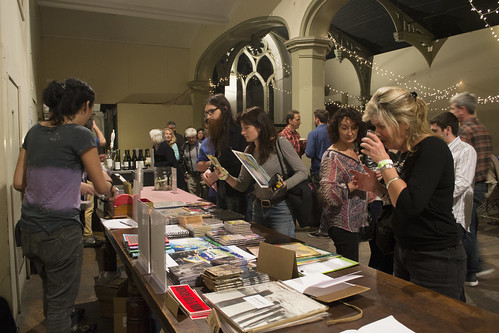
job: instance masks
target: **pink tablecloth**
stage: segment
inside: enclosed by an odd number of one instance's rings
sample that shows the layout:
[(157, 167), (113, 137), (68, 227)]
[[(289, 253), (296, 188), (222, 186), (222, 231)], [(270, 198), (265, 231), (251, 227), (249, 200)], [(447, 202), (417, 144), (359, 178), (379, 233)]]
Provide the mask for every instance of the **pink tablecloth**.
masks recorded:
[(153, 202), (165, 202), (176, 201), (190, 203), (197, 203), (200, 201), (205, 201), (200, 198), (190, 193), (184, 191), (180, 189), (177, 189), (174, 194), (172, 191), (155, 191), (153, 186), (149, 187), (143, 187), (141, 194), (141, 198), (145, 198)]

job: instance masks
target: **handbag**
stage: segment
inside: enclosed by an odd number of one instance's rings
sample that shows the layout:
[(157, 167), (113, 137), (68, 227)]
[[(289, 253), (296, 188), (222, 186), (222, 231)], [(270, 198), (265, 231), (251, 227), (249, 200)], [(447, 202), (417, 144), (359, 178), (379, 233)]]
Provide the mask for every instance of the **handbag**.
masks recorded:
[(393, 254), (396, 241), (394, 237), (392, 220), (394, 208), (392, 205), (384, 205), (382, 208), (382, 212), (377, 221), (376, 222), (376, 226), (374, 232), (374, 240), (376, 245), (384, 255), (388, 255)]
[[(289, 209), (293, 217), (302, 228), (306, 226), (317, 227), (320, 225), (320, 215), (321, 209), (318, 198), (317, 193), (314, 188), (312, 180), (308, 176), (307, 179), (298, 184), (292, 188), (286, 191), (286, 200)], [(281, 159), (280, 154), (283, 156), (284, 162), (286, 162), (279, 143), (279, 138), (276, 141), (276, 153), (278, 157), (284, 180), (288, 179), (294, 174), (291, 167), (287, 167), (288, 172), (285, 171), (286, 169)]]

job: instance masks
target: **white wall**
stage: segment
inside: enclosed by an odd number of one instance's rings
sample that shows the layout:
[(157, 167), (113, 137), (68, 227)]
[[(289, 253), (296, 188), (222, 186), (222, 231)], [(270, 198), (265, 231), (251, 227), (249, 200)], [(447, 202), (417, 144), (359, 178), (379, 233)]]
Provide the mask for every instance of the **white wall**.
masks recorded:
[[(17, 1), (0, 1), (0, 8), (0, 124), (0, 158), (1, 162), (0, 173), (0, 253), (0, 295), (7, 299), (15, 315), (19, 309), (19, 295), (25, 280), (25, 266), (19, 253), (20, 249), (15, 247), (13, 237), (13, 228), (20, 214), (21, 196), (12, 186), (12, 178), (19, 150), (20, 142), (29, 127), (36, 121), (37, 104), (36, 87), (36, 77), (34, 70), (39, 52), (36, 47), (32, 47), (31, 31), (29, 22), (31, 18), (37, 24), (37, 13), (31, 1), (24, 1), (23, 18)], [(32, 37), (36, 45), (37, 35)]]

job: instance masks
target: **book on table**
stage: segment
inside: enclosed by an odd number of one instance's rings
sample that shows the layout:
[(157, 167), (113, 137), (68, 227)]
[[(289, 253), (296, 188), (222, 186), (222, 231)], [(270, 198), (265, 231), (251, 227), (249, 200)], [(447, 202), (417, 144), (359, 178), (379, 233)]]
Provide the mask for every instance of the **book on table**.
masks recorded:
[(199, 319), (206, 318), (209, 314), (211, 310), (206, 304), (199, 296), (190, 286), (186, 285), (179, 285), (177, 286), (169, 286), (168, 291), (178, 302), (184, 311), (188, 314), (191, 319)]
[(328, 307), (290, 288), (279, 282), (267, 282), (259, 284), (228, 290), (210, 293), (206, 293), (202, 296), (208, 301), (206, 302), (218, 311), (222, 316), (222, 318), (239, 331), (244, 332), (256, 332), (273, 328), (283, 325), (287, 325), (291, 326), (307, 320), (317, 320), (322, 319), (322, 315), (328, 310)]

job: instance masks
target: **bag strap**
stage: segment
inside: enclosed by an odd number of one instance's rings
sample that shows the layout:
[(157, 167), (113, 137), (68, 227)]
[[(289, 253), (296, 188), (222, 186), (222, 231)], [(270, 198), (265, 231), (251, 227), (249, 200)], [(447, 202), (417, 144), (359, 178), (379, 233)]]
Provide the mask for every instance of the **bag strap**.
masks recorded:
[[(282, 176), (286, 179), (292, 176), (287, 174), (284, 164), (286, 161), (285, 162), (284, 156), (282, 153), (281, 147), (279, 141), (279, 137), (277, 137), (276, 140), (276, 152), (279, 162), (282, 173)], [(281, 158), (279, 154), (279, 152), (281, 153), (282, 157), (282, 159), (282, 161)], [(284, 159), (284, 163), (283, 162), (283, 161)]]

